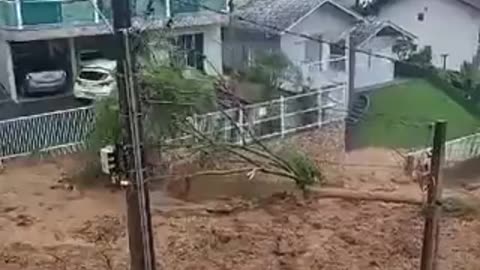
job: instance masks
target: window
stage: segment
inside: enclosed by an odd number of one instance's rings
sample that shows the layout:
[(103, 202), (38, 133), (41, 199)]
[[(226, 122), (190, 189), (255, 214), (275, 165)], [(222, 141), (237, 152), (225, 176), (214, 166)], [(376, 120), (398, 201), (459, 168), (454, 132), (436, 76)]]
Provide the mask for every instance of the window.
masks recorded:
[(204, 70), (204, 52), (203, 43), (204, 37), (202, 32), (197, 34), (191, 34), (183, 35), (179, 36), (174, 40), (175, 50), (172, 61), (179, 65), (184, 65), (195, 68), (202, 71)]
[(342, 40), (338, 42), (333, 44), (330, 44), (330, 54), (336, 56), (345, 56), (345, 49), (346, 51), (345, 44), (345, 40)]
[(424, 21), (424, 16), (426, 15), (422, 12), (421, 12), (417, 14), (417, 20), (420, 21)]
[(90, 70), (91, 71), (86, 70), (84, 71), (83, 71), (79, 74), (79, 78), (82, 79), (92, 81), (96, 81), (105, 80), (108, 76), (108, 74), (106, 73)]

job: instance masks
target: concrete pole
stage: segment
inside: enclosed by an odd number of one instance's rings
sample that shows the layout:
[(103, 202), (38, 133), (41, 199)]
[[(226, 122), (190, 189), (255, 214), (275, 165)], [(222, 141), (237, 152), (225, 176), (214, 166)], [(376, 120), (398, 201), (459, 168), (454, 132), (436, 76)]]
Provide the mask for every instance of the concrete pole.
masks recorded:
[(73, 81), (74, 81), (78, 73), (78, 65), (76, 49), (75, 44), (75, 39), (73, 38), (69, 38), (68, 41), (69, 50), (71, 67), (72, 71), (72, 77)]
[(11, 45), (6, 41), (0, 41), (0, 50), (5, 51), (1, 54), (5, 56), (6, 65), (6, 69), (4, 72), (6, 73), (7, 77), (7, 82), (1, 82), (6, 84), (4, 85), (6, 89), (9, 93), (10, 94), (10, 98), (16, 103), (18, 103), (18, 95), (15, 80), (15, 78), (12, 52), (11, 47)]

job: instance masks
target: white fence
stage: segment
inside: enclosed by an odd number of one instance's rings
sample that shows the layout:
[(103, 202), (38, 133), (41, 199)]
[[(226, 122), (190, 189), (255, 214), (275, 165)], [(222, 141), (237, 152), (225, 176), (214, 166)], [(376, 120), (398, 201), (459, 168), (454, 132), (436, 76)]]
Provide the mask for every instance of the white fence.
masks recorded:
[[(326, 124), (344, 119), (346, 114), (345, 100), (346, 91), (345, 86), (341, 85), (333, 88), (320, 90), (277, 99), (270, 101), (249, 105), (242, 108), (237, 108), (219, 112), (214, 112), (202, 115), (196, 115), (189, 120), (201, 133), (209, 137), (213, 136), (217, 139), (223, 139), (232, 142), (242, 142), (249, 141), (252, 135), (260, 139), (265, 139), (277, 136), (282, 137), (288, 134), (310, 128), (320, 127)], [(81, 146), (94, 126), (95, 118), (94, 107), (85, 107), (30, 116), (0, 121), (0, 160), (29, 154), (33, 152), (56, 150), (61, 151), (67, 150), (74, 151)], [(173, 140), (183, 140), (192, 139), (192, 136), (182, 136)]]
[[(242, 108), (229, 109), (229, 110), (193, 116), (189, 121), (193, 127), (204, 135), (213, 140), (220, 140), (235, 143), (249, 142), (253, 136), (258, 139), (266, 139), (274, 137), (283, 137), (288, 134), (311, 128), (317, 128), (332, 122), (343, 120), (346, 115), (345, 98), (346, 90), (344, 85), (332, 88), (319, 90), (287, 97), (281, 97), (278, 99), (246, 106)], [(186, 141), (194, 139), (192, 135), (184, 135), (170, 141)]]
[(82, 107), (73, 109), (52, 112), (30, 116), (11, 119), (0, 121), (0, 158), (11, 158), (39, 151), (60, 150), (74, 149), (82, 143), (93, 126), (95, 118), (94, 112), (92, 107)]
[[(476, 133), (467, 136), (452, 140), (447, 142), (445, 146), (445, 167), (450, 167), (467, 160), (475, 158), (480, 157), (480, 133)], [(408, 156), (412, 157), (416, 160), (423, 159), (428, 151), (431, 151), (431, 148), (427, 148), (409, 153)]]

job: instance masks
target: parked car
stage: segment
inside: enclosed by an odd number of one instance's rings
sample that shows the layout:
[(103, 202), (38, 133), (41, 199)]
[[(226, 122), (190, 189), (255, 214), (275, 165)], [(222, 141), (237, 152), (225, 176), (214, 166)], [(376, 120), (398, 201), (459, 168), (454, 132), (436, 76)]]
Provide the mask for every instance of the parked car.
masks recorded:
[(117, 88), (115, 77), (116, 65), (116, 61), (105, 59), (97, 59), (83, 62), (82, 67), (75, 81), (73, 92), (75, 97), (81, 99), (97, 100), (111, 95), (116, 92)]
[(51, 95), (60, 93), (66, 90), (67, 83), (67, 73), (63, 70), (48, 70), (50, 71), (31, 72), (26, 74), (24, 79), (20, 88), (21, 95), (26, 96), (34, 96)]

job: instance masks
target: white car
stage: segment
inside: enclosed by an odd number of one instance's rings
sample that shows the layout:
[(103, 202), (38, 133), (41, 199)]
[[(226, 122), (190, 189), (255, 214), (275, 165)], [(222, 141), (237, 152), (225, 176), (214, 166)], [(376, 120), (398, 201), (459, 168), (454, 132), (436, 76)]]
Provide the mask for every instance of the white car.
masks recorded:
[(116, 69), (116, 61), (105, 59), (95, 59), (97, 60), (86, 61), (82, 63), (82, 67), (75, 81), (73, 93), (76, 98), (83, 99), (97, 100), (111, 95), (117, 91), (117, 87), (115, 75)]

